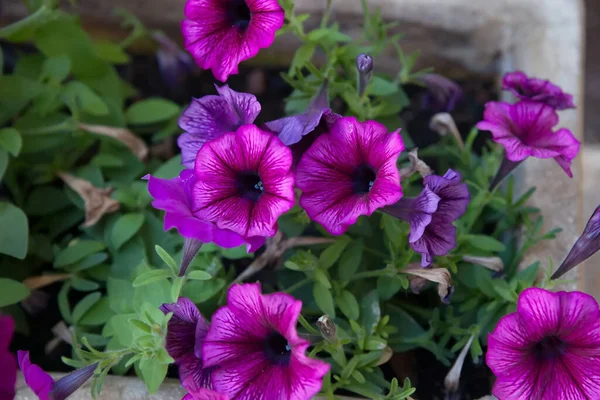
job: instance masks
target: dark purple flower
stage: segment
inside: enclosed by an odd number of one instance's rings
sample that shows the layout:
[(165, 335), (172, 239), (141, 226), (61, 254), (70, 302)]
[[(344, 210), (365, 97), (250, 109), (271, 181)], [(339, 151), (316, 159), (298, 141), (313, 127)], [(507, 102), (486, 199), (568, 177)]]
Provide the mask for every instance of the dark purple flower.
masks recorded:
[(191, 104), (183, 113), (179, 121), (179, 125), (185, 132), (178, 139), (178, 144), (182, 152), (182, 164), (188, 168), (193, 169), (197, 153), (204, 143), (219, 137), (225, 133), (236, 131), (240, 126), (253, 123), (261, 110), (261, 106), (254, 95), (246, 93), (237, 92), (224, 85), (220, 87), (215, 85), (218, 95), (207, 95), (197, 99), (193, 99)]
[(20, 368), (26, 383), (38, 397), (41, 400), (64, 400), (78, 389), (88, 380), (92, 377), (98, 364), (96, 363), (76, 370), (56, 381), (47, 373), (38, 366), (30, 362), (29, 352), (25, 351), (18, 351), (17, 355)]
[(457, 102), (461, 99), (463, 92), (459, 85), (453, 81), (441, 75), (433, 73), (427, 73), (429, 74), (424, 74), (418, 78), (427, 88), (430, 94), (424, 98), (426, 103), (424, 108), (430, 108), (436, 112), (449, 112), (453, 110)]
[(274, 42), (276, 32), (284, 23), (284, 12), (277, 0), (188, 0), (185, 7), (185, 17), (181, 25), (185, 48), (190, 52), (199, 66), (204, 69), (212, 69), (214, 77), (222, 82), (226, 81), (229, 75), (238, 73), (238, 64), (257, 55), (260, 49), (268, 47)]
[(569, 252), (567, 256), (555, 273), (552, 275), (551, 279), (555, 279), (559, 278), (566, 273), (589, 258), (599, 250), (600, 250), (600, 206), (598, 206), (588, 221), (583, 232)]
[(246, 238), (274, 236), (277, 229), (277, 218), (295, 205), (294, 188), (294, 178), (291, 172), (292, 160), (291, 151), (274, 134), (264, 131), (253, 125), (244, 125), (235, 132), (231, 132), (209, 142), (198, 151), (195, 173), (198, 180), (193, 189), (194, 207), (194, 214), (206, 221), (212, 222), (221, 229), (230, 230)]
[(304, 208), (311, 219), (321, 224), (332, 235), (341, 235), (363, 215), (370, 215), (378, 209), (398, 201), (402, 195), (399, 173), (396, 164), (397, 159), (404, 146), (401, 137), (398, 132), (389, 133), (385, 126), (375, 121), (358, 122), (355, 117), (343, 117), (336, 122), (329, 133), (320, 136), (301, 158), (296, 171), (296, 181), (298, 188), (302, 190), (300, 205)]
[(9, 350), (9, 346), (13, 336), (15, 325), (14, 321), (11, 316), (0, 315), (0, 400), (14, 400), (17, 369), (17, 363), (15, 357)]
[(408, 222), (410, 226), (409, 243), (414, 250), (422, 254), (421, 266), (428, 266), (432, 261), (434, 256), (442, 256), (448, 254), (456, 245), (456, 229), (452, 223), (465, 213), (469, 200), (469, 192), (466, 184), (461, 182), (461, 175), (452, 170), (448, 170), (444, 176), (430, 175), (423, 179), (424, 189), (417, 198), (402, 198), (396, 204), (382, 208), (386, 213)]
[(179, 298), (177, 303), (163, 304), (160, 308), (163, 313), (167, 314), (173, 312), (172, 316), (168, 323), (166, 341), (166, 348), (169, 354), (175, 361), (179, 368), (179, 376), (183, 386), (191, 392), (197, 391), (203, 388), (212, 389), (211, 373), (215, 368), (203, 368), (202, 361), (202, 344), (210, 327), (193, 302), (186, 298)]
[(195, 66), (194, 62), (191, 56), (182, 49), (162, 32), (156, 32), (151, 35), (155, 39), (159, 46), (157, 53), (157, 59), (160, 72), (162, 77), (169, 89), (176, 90), (180, 85), (184, 84), (187, 76), (194, 70)]
[(321, 361), (308, 358), (305, 353), (310, 344), (299, 337), (296, 331), (296, 324), (303, 304), (288, 294), (278, 293), (263, 296), (259, 284), (236, 284), (231, 287), (228, 293), (228, 304), (216, 311), (202, 349), (203, 362), (206, 367), (219, 367), (213, 373), (213, 384), (215, 390), (237, 400), (265, 399), (308, 400), (318, 393), (321, 387), (323, 377), (329, 370), (329, 365)]
[(514, 71), (504, 75), (502, 82), (502, 88), (511, 92), (520, 99), (543, 103), (555, 109), (560, 110), (575, 108), (572, 95), (563, 92), (561, 88), (555, 85), (549, 81), (536, 78), (529, 78), (523, 71)]

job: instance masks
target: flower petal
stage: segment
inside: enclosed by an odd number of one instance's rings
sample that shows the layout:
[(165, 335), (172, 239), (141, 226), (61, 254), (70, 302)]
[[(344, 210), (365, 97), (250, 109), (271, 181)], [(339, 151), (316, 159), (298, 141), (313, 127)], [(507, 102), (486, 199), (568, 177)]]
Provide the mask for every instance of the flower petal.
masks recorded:
[(41, 400), (49, 400), (49, 394), (52, 389), (52, 387), (55, 382), (49, 374), (44, 371), (38, 366), (30, 362), (29, 353), (28, 351), (19, 351), (17, 353), (18, 361), (21, 371), (24, 377), (25, 382), (40, 399)]
[(537, 342), (549, 335), (557, 334), (559, 329), (561, 313), (561, 304), (560, 295), (538, 288), (529, 288), (522, 292), (519, 297), (517, 307), (517, 311), (521, 319), (523, 328), (532, 342)]
[(208, 330), (208, 325), (193, 302), (186, 298), (180, 297), (176, 303), (168, 304), (163, 304), (160, 308), (162, 312), (166, 314), (172, 311), (173, 315), (168, 323), (166, 342), (166, 347), (170, 356), (177, 360), (191, 353), (200, 358), (201, 346), (202, 342)]

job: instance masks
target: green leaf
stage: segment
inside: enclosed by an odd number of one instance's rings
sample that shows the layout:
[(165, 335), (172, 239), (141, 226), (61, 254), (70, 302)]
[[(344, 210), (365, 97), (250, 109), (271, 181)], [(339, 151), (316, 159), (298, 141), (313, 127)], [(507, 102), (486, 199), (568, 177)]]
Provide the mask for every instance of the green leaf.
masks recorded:
[(315, 50), (315, 44), (308, 43), (301, 46), (297, 49), (295, 53), (290, 66), (289, 73), (292, 77), (296, 75), (296, 70), (303, 67), (307, 62), (311, 60)]
[(406, 239), (400, 221), (396, 218), (386, 214), (383, 214), (381, 220), (381, 224), (383, 225), (383, 229), (388, 240), (396, 246), (402, 246), (406, 244)]
[(76, 81), (71, 81), (66, 84), (62, 94), (64, 97), (65, 103), (76, 117), (81, 109), (82, 110), (94, 116), (100, 116), (108, 114), (108, 107), (102, 98), (95, 93), (90, 87), (82, 82)]
[(41, 79), (52, 79), (57, 82), (61, 82), (67, 78), (70, 72), (71, 68), (71, 62), (69, 58), (65, 55), (58, 55), (60, 56), (50, 57), (45, 60), (42, 67), (42, 72)]
[(103, 242), (99, 241), (85, 240), (76, 240), (67, 247), (58, 253), (55, 259), (54, 266), (58, 268), (73, 264), (83, 259), (88, 256), (104, 250), (106, 246)]
[(78, 278), (74, 278), (73, 280), (72, 278), (72, 284), (73, 288), (79, 291), (85, 291), (83, 292), (96, 290), (99, 288), (99, 284), (93, 281), (92, 281), (85, 279)]
[[(2, 147), (10, 153), (15, 157), (19, 156), (22, 146), (22, 139), (20, 134), (18, 130), (14, 128), (4, 128), (0, 130), (0, 147)], [(0, 172), (0, 179), (2, 175)]]
[(28, 288), (23, 284), (19, 282), (9, 279), (4, 278), (0, 278), (0, 293), (3, 293), (0, 297), (0, 307), (4, 307), (13, 304), (15, 304), (24, 299), (28, 296), (30, 292)]
[(358, 320), (360, 313), (359, 305), (355, 297), (350, 291), (344, 290), (336, 299), (337, 304), (340, 309), (345, 316), (349, 319), (354, 320)]
[(144, 381), (148, 390), (151, 394), (155, 394), (160, 386), (164, 380), (166, 376), (169, 364), (159, 364), (156, 360), (152, 359), (142, 359), (139, 364), (139, 368), (142, 375)]
[(180, 277), (177, 277), (173, 279), (171, 289), (171, 298), (173, 302), (177, 302), (180, 296), (183, 285), (185, 282), (184, 278)]
[(27, 215), (34, 216), (42, 216), (55, 214), (57, 212), (71, 206), (71, 202), (66, 196), (64, 191), (54, 186), (35, 186), (27, 198), (24, 209)]
[(101, 292), (95, 292), (87, 295), (77, 304), (73, 310), (72, 317), (74, 323), (77, 324), (81, 318), (85, 315), (87, 311), (99, 301), (102, 296)]
[(360, 308), (360, 313), (363, 327), (368, 335), (372, 334), (375, 328), (379, 322), (381, 318), (381, 311), (378, 294), (376, 290), (373, 290), (366, 295), (361, 301)]
[(188, 279), (193, 280), (202, 280), (200, 281), (210, 280), (212, 277), (208, 272), (199, 270), (195, 270), (190, 272), (186, 275), (187, 280)]
[(341, 281), (349, 281), (356, 272), (361, 264), (364, 247), (364, 243), (362, 239), (358, 239), (351, 242), (348, 248), (348, 250), (343, 253), (340, 259), (338, 266), (338, 276)]
[(27, 254), (29, 239), (29, 230), (27, 217), (21, 209), (7, 202), (0, 202), (0, 253), (6, 254), (19, 259), (24, 259)]
[(494, 289), (498, 295), (508, 302), (516, 303), (518, 295), (515, 291), (511, 289), (508, 283), (504, 280), (498, 279), (494, 279), (492, 284)]
[(125, 116), (128, 124), (140, 125), (147, 124), (152, 124), (167, 120), (175, 116), (180, 112), (180, 108), (177, 104), (165, 99), (157, 98), (152, 98), (141, 101), (135, 103), (127, 109)]
[(380, 300), (385, 301), (389, 300), (403, 287), (402, 283), (402, 279), (398, 276), (380, 276), (377, 280), (377, 291), (379, 295)]
[(0, 96), (0, 124), (4, 124), (21, 111), (28, 103), (42, 92), (44, 88), (42, 84), (34, 80), (12, 74), (14, 75), (0, 76), (0, 86), (2, 89), (2, 96)]
[(94, 49), (98, 57), (104, 60), (114, 64), (127, 64), (130, 60), (127, 54), (119, 44), (114, 43), (107, 41), (99, 41), (94, 43)]
[(328, 277), (327, 276), (321, 269), (317, 269), (313, 272), (315, 272), (315, 280), (328, 289), (331, 289), (332, 287)]
[(342, 253), (347, 246), (350, 242), (350, 239), (346, 236), (341, 236), (331, 245), (322, 252), (319, 257), (319, 264), (321, 267), (326, 269), (331, 267), (340, 257)]
[(108, 259), (108, 254), (105, 252), (101, 252), (86, 257), (71, 268), (71, 271), (81, 271), (92, 268), (102, 263)]
[(158, 270), (151, 270), (143, 273), (136, 278), (133, 283), (133, 287), (138, 287), (146, 285), (166, 279), (171, 276), (170, 270), (160, 269)]
[(464, 235), (463, 239), (472, 246), (485, 251), (496, 252), (503, 252), (505, 249), (505, 245), (501, 242), (489, 236), (483, 235), (474, 235), (470, 234), (468, 235)]
[(224, 258), (236, 260), (239, 259), (248, 258), (252, 258), (252, 253), (248, 253), (246, 246), (247, 245), (243, 245), (233, 248), (225, 248), (221, 249), (221, 253)]
[(111, 233), (111, 242), (115, 249), (118, 249), (130, 239), (139, 231), (143, 224), (145, 219), (144, 215), (141, 213), (130, 213), (119, 216), (114, 224)]
[(335, 318), (335, 309), (331, 292), (329, 289), (318, 282), (315, 282), (313, 289), (313, 296), (317, 305), (322, 312), (332, 318)]
[(395, 93), (399, 90), (398, 84), (377, 76), (373, 76), (369, 83), (369, 84), (366, 90), (368, 94), (375, 96), (387, 96)]
[(107, 280), (107, 290), (110, 308), (116, 313), (122, 314), (131, 312), (133, 309), (132, 305), (133, 295), (132, 285), (130, 281), (109, 277)]
[(37, 28), (50, 18), (53, 14), (53, 10), (47, 5), (43, 4), (36, 12), (18, 21), (0, 29), (0, 38), (15, 42), (23, 42), (31, 39)]
[(173, 258), (160, 246), (159, 245), (155, 245), (155, 250), (158, 255), (169, 268), (173, 274), (173, 276), (177, 276), (179, 271), (177, 264)]
[(98, 326), (106, 324), (109, 320), (114, 314), (110, 307), (109, 301), (107, 297), (103, 297), (91, 307), (80, 320), (78, 324), (85, 326)]
[(152, 173), (152, 176), (156, 178), (167, 179), (171, 179), (179, 175), (184, 168), (181, 164), (181, 155), (177, 155), (168, 161), (164, 163)]
[(8, 152), (2, 148), (0, 148), (0, 181), (1, 181), (8, 166), (9, 158)]

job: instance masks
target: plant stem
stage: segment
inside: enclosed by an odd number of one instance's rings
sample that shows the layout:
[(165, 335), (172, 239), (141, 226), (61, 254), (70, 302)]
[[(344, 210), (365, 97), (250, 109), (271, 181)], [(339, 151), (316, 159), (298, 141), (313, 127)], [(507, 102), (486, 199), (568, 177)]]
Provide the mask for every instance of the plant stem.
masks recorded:
[(389, 256), (389, 255), (384, 253), (377, 250), (372, 249), (367, 247), (364, 247), (364, 251), (368, 252), (379, 257), (384, 258), (388, 258)]
[(292, 293), (296, 290), (305, 285), (311, 282), (311, 279), (307, 278), (304, 279), (296, 283), (289, 287), (284, 291), (287, 293)]
[(390, 273), (392, 271), (388, 268), (384, 268), (379, 270), (373, 271), (360, 272), (355, 274), (349, 279), (352, 280), (357, 280), (367, 278), (377, 277), (386, 275)]

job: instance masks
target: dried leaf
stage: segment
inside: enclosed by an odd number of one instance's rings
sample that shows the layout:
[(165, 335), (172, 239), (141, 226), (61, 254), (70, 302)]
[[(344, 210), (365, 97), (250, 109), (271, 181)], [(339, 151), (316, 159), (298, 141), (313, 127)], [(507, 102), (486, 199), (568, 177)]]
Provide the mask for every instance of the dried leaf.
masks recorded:
[(415, 148), (408, 153), (408, 158), (412, 166), (401, 169), (400, 172), (401, 177), (407, 177), (411, 175), (417, 171), (423, 178), (433, 174), (432, 169), (423, 161), (418, 157), (418, 148)]
[(452, 134), (460, 148), (464, 150), (464, 143), (459, 131), (452, 117), (449, 113), (438, 113), (433, 116), (430, 121), (430, 128), (438, 133), (442, 136), (446, 136), (448, 134)]
[(72, 276), (69, 274), (48, 274), (46, 275), (42, 275), (30, 277), (24, 280), (23, 284), (32, 290), (41, 288), (60, 281), (70, 278)]
[(442, 301), (445, 303), (449, 303), (449, 298), (454, 289), (452, 285), (451, 274), (446, 268), (423, 268), (419, 266), (415, 267), (411, 267), (401, 270), (401, 272), (432, 282), (438, 283), (438, 293)]
[(489, 257), (475, 256), (465, 255), (462, 259), (466, 262), (482, 266), (496, 272), (502, 271), (504, 267), (504, 264), (501, 258), (497, 257)]
[(131, 131), (125, 128), (121, 128), (99, 125), (79, 124), (78, 128), (91, 133), (114, 138), (119, 141), (129, 148), (136, 157), (141, 161), (145, 161), (147, 158), (149, 150), (144, 141), (137, 136)]
[(445, 388), (448, 393), (454, 393), (458, 390), (460, 377), (463, 365), (467, 354), (470, 348), (474, 338), (473, 334), (461, 351), (454, 364), (445, 378), (444, 383)]
[(381, 357), (376, 364), (376, 366), (382, 365), (388, 362), (394, 354), (392, 349), (390, 346), (387, 346), (383, 349), (383, 353)]
[(95, 225), (100, 220), (103, 215), (117, 211), (120, 207), (119, 202), (111, 198), (112, 188), (98, 188), (94, 186), (88, 181), (60, 171), (58, 175), (66, 184), (84, 199), (86, 216), (83, 226), (88, 227)]

